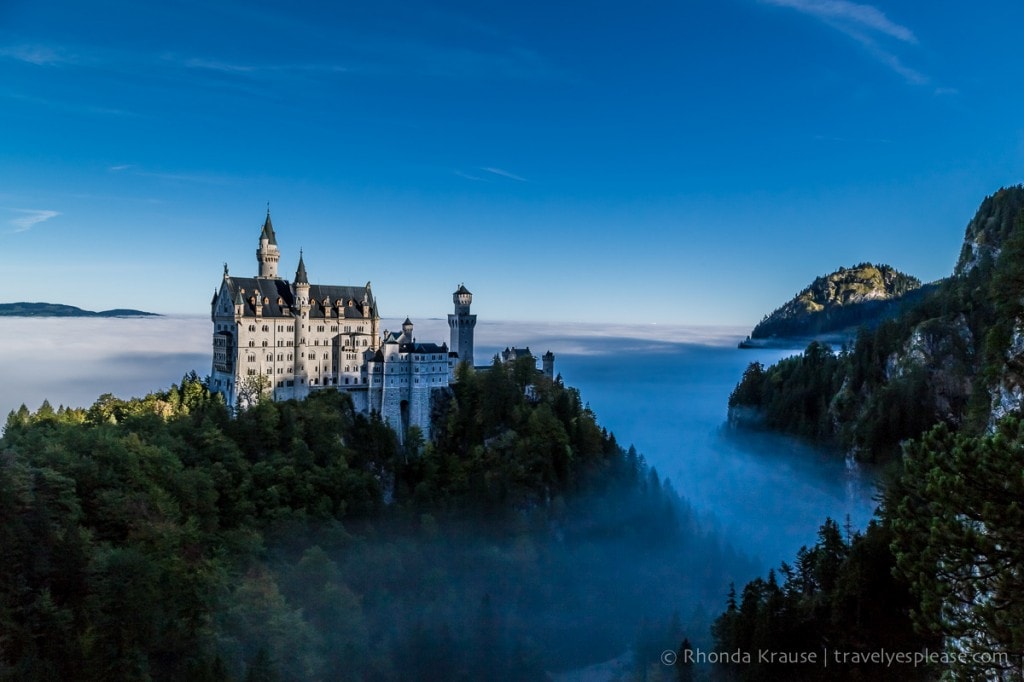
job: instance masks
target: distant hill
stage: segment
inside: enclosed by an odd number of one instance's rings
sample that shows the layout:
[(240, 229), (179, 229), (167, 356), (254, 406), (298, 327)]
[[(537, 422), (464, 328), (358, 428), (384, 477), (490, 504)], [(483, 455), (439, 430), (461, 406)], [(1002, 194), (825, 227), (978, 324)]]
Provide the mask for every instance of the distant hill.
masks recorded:
[(914, 298), (913, 294), (921, 290), (921, 281), (886, 265), (875, 265), (871, 263), (862, 263), (850, 268), (842, 268), (828, 275), (818, 277), (807, 287), (756, 325), (749, 336), (752, 341), (780, 338), (808, 338), (854, 330), (861, 326), (875, 327), (882, 320), (895, 315), (908, 298)]
[(131, 309), (114, 309), (97, 312), (86, 310), (70, 305), (36, 302), (16, 302), (14, 303), (0, 303), (0, 316), (13, 317), (125, 317), (160, 316), (155, 313)]

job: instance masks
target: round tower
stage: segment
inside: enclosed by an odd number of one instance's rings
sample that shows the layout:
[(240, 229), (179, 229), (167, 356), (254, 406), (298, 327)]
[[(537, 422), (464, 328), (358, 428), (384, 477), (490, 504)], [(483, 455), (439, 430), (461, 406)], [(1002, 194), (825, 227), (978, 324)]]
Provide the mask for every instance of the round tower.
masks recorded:
[(258, 277), (278, 279), (277, 271), (280, 255), (272, 225), (269, 208), (262, 229), (256, 254), (259, 268)]
[(412, 343), (413, 339), (413, 330), (414, 326), (410, 319), (408, 316), (402, 324), (403, 338), (404, 343)]
[(549, 349), (542, 357), (543, 374), (549, 379), (554, 380), (554, 362), (555, 358), (553, 354)]
[(293, 285), (295, 301), (300, 310), (304, 313), (308, 310), (310, 285), (308, 279), (301, 250), (300, 251), (300, 257)]
[(470, 308), (472, 301), (472, 293), (461, 283), (459, 287), (453, 294), (454, 314), (447, 315), (450, 329), (450, 346), (452, 351), (458, 354), (458, 362), (468, 362), (471, 367), (473, 366), (474, 329), (476, 322), (476, 315), (470, 313)]

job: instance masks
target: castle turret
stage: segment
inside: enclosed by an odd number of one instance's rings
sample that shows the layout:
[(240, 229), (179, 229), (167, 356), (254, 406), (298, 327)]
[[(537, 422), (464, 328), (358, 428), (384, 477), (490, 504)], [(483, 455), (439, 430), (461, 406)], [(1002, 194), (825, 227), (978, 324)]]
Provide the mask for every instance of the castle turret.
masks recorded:
[(312, 368), (308, 361), (315, 360), (307, 355), (307, 348), (312, 342), (307, 340), (307, 335), (313, 330), (309, 324), (310, 304), (310, 287), (302, 253), (300, 249), (300, 257), (293, 283), (293, 291), (295, 306), (292, 312), (295, 318), (294, 331), (294, 346), (296, 350), (296, 362), (294, 372), (294, 397), (301, 399), (308, 395), (310, 378)]
[(402, 325), (402, 332), (403, 330), (402, 341), (404, 343), (413, 343), (413, 328), (414, 326), (410, 319), (407, 317)]
[(308, 310), (309, 298), (309, 291), (310, 287), (301, 250), (300, 251), (300, 257), (293, 285), (296, 303), (301, 310)]
[(543, 374), (549, 379), (554, 380), (554, 355), (549, 349), (542, 357)]
[(450, 329), (450, 346), (452, 351), (458, 354), (459, 363), (466, 362), (473, 366), (474, 329), (476, 322), (476, 315), (470, 314), (470, 308), (472, 301), (472, 294), (464, 285), (460, 284), (459, 288), (453, 293), (454, 313), (447, 316)]
[(259, 267), (258, 277), (278, 279), (277, 271), (280, 254), (276, 242), (276, 237), (272, 226), (269, 209), (260, 236), (258, 249), (256, 253)]

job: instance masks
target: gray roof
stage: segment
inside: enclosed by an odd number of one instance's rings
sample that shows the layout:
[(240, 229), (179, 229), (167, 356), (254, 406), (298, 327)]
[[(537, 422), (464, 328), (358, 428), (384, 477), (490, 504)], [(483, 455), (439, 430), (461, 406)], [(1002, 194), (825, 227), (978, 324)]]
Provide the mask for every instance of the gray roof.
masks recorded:
[(300, 250), (300, 257), (296, 273), (295, 282), (297, 284), (309, 284), (308, 278), (304, 264), (302, 253)]
[(459, 289), (454, 293), (459, 294), (471, 294), (471, 292), (463, 285), (465, 284), (460, 284)]
[(261, 233), (260, 239), (267, 238), (269, 244), (276, 245), (276, 239), (271, 220), (269, 208), (268, 209), (267, 214)]
[[(240, 295), (245, 306), (244, 315), (256, 315), (252, 299), (258, 294), (261, 300), (265, 301), (262, 312), (262, 317), (292, 317), (292, 307), (295, 303), (289, 281), (279, 279), (228, 277), (225, 281), (232, 299), (236, 301)], [(363, 317), (363, 308), (368, 306), (370, 318), (378, 315), (372, 293), (367, 293), (365, 286), (315, 285), (309, 287), (309, 299), (311, 304), (309, 316), (313, 319), (326, 317), (323, 304), (328, 299), (331, 310), (344, 309), (346, 318), (356, 319)]]
[(448, 349), (446, 344), (439, 345), (434, 343), (411, 343), (400, 346), (400, 352), (416, 354), (425, 354), (442, 353), (447, 355)]

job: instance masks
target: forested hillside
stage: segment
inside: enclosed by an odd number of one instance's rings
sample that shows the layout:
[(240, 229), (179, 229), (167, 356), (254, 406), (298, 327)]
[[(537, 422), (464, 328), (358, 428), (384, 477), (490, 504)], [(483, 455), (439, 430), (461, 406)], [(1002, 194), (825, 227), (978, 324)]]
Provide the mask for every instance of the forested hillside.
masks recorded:
[(633, 449), (625, 450), (603, 430), (575, 390), (537, 377), (529, 367), (495, 365), (490, 371), (461, 372), (449, 401), (439, 407), (436, 442), (427, 443), (413, 431), (403, 448), (387, 425), (355, 413), (346, 395), (324, 390), (301, 402), (262, 402), (234, 417), (194, 374), (169, 390), (125, 402), (105, 395), (88, 409), (22, 409), (9, 416), (0, 449), (0, 680), (542, 680), (547, 671), (583, 666), (635, 649), (637, 673), (658, 669), (661, 650), (676, 647), (684, 634), (706, 641), (711, 608), (732, 572), (751, 568), (702, 532), (690, 511)]
[[(752, 363), (729, 399), (732, 424), (781, 430), (837, 447), (864, 460), (891, 463), (877, 523), (841, 544), (833, 525), (825, 524), (818, 544), (798, 557), (796, 568), (782, 567), (783, 584), (774, 575), (746, 586), (742, 608), (730, 605), (715, 627), (719, 648), (767, 641), (759, 623), (769, 620), (780, 647), (819, 649), (827, 645), (860, 648), (939, 648), (931, 672), (947, 671), (956, 680), (1024, 680), (1024, 556), (1019, 548), (1024, 532), (1024, 432), (1020, 422), (1024, 361), (1024, 189), (1018, 185), (987, 197), (968, 226), (956, 272), (899, 316), (859, 335), (853, 343), (837, 352), (813, 342), (804, 353), (767, 368)], [(809, 591), (802, 567), (808, 556), (823, 556), (832, 566), (832, 590), (818, 577)], [(734, 669), (729, 679), (781, 679), (774, 670)], [(891, 671), (849, 668), (844, 679), (874, 679)], [(858, 644), (856, 634), (864, 622), (875, 622)], [(841, 611), (852, 602), (859, 605), (855, 613)], [(817, 679), (809, 668), (805, 676), (785, 679)], [(907, 677), (921, 672), (904, 666)]]
[(847, 331), (862, 326), (873, 327), (898, 313), (907, 302), (917, 297), (908, 295), (916, 292), (921, 286), (921, 280), (898, 271), (890, 266), (862, 263), (849, 268), (842, 267), (830, 274), (818, 277), (790, 300), (765, 317), (755, 326), (750, 335), (750, 339), (768, 339), (774, 337), (806, 338), (833, 332)]
[(898, 316), (872, 329), (862, 329), (852, 344), (836, 352), (814, 343), (803, 354), (766, 368), (753, 363), (729, 399), (734, 422), (757, 424), (841, 447), (868, 461), (883, 461), (897, 455), (901, 440), (914, 437), (938, 423), (977, 434), (1003, 415), (1020, 408), (1024, 389), (1024, 335), (1021, 321), (1024, 308), (1024, 234), (1019, 210), (1024, 206), (1024, 188), (1012, 187), (987, 198), (969, 224), (961, 260), (953, 276), (937, 284)]

